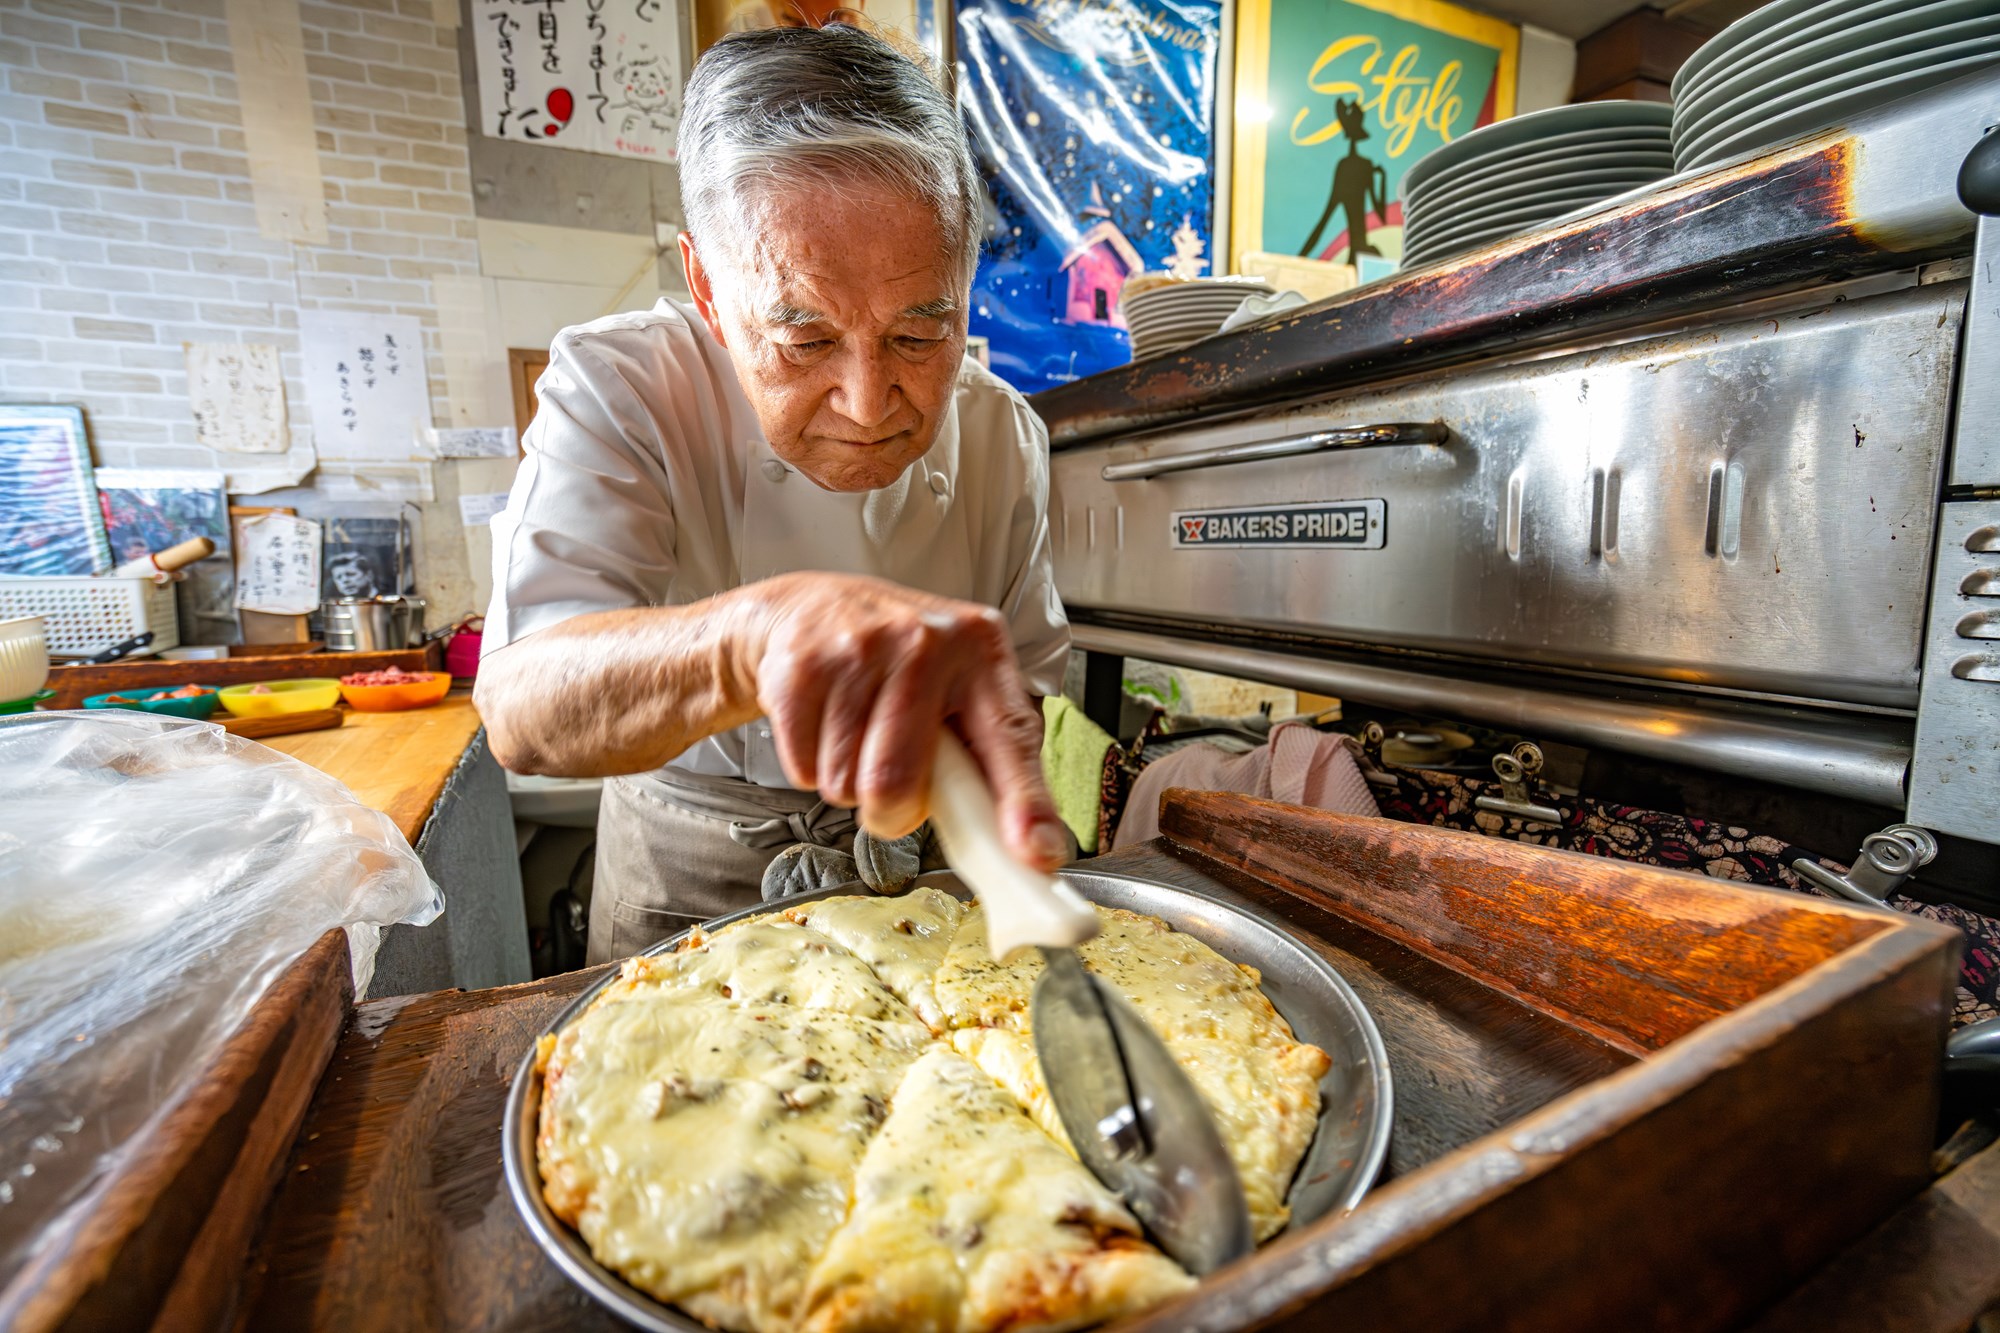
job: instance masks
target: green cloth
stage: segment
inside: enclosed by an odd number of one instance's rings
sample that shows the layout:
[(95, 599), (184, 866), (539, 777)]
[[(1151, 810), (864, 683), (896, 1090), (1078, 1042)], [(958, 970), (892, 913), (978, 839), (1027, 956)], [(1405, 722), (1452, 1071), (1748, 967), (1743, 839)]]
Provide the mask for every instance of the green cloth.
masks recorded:
[(1064, 696), (1044, 697), (1045, 731), (1042, 758), (1046, 778), (1062, 821), (1074, 833), (1083, 854), (1094, 854), (1098, 849), (1098, 826), (1104, 757), (1115, 740)]

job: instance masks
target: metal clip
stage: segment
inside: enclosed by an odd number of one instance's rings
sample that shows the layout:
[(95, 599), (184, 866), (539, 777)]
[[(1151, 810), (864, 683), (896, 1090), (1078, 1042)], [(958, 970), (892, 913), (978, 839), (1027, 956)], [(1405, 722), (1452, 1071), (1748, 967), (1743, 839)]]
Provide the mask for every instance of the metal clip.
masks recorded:
[(1368, 721), (1358, 733), (1358, 739), (1367, 758), (1378, 767), (1383, 763), (1382, 748), (1386, 740), (1386, 731), (1378, 721)]
[(1531, 782), (1542, 770), (1545, 756), (1533, 742), (1522, 742), (1514, 747), (1512, 753), (1495, 755), (1490, 763), (1502, 787), (1503, 797), (1483, 795), (1476, 798), (1475, 805), (1481, 809), (1560, 827), (1564, 819), (1560, 810), (1534, 802), (1531, 791)]
[(1845, 876), (1802, 857), (1791, 864), (1794, 872), (1836, 897), (1868, 906), (1887, 907), (1886, 897), (1897, 890), (1918, 869), (1934, 860), (1937, 850), (1936, 838), (1927, 830), (1910, 824), (1895, 824), (1864, 839), (1858, 856)]

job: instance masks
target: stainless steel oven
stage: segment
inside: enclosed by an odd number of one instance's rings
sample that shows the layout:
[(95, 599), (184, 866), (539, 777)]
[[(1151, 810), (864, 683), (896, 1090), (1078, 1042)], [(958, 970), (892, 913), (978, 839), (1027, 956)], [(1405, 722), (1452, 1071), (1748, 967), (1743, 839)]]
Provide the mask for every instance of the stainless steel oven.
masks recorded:
[(1912, 823), (2000, 843), (2000, 225), (1978, 217), (1970, 157), (2000, 149), (2000, 71), (1967, 79), (1765, 156), (1670, 181), (1592, 213), (1176, 353), (1066, 386), (1036, 399), (1054, 440), (1051, 522), (1058, 582), (1086, 649), (1182, 662), (1906, 809)]

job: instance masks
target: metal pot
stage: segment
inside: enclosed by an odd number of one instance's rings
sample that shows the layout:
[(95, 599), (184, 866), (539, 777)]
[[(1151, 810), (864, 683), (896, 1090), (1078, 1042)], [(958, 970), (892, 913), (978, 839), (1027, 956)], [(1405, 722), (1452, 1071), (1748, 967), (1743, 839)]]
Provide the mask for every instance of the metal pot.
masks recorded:
[(395, 637), (395, 605), (390, 599), (343, 597), (322, 603), (323, 638), (328, 652), (361, 652), (384, 651), (402, 646)]
[(364, 598), (346, 597), (325, 601), (321, 607), (323, 637), (327, 650), (340, 652), (355, 651), (365, 652), (398, 650), (419, 644), (423, 636), (427, 604), (422, 598), (385, 595)]
[(424, 638), (427, 604), (424, 599), (412, 596), (389, 596), (379, 599), (391, 603), (391, 637), (394, 648), (419, 646)]

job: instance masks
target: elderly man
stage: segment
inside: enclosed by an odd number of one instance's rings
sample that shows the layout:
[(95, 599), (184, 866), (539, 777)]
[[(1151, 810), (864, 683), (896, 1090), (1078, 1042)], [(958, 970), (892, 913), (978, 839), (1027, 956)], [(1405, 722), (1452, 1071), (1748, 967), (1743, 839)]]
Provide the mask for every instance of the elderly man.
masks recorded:
[(1040, 773), (1037, 695), (1057, 690), (1069, 637), (1048, 564), (1046, 432), (1018, 394), (965, 356), (966, 304), (978, 246), (978, 183), (952, 102), (918, 65), (869, 32), (835, 26), (775, 29), (720, 41), (692, 71), (680, 133), (680, 172), (688, 226), (680, 248), (692, 301), (567, 329), (555, 340), (510, 506), (494, 523), (495, 589), (477, 698), (497, 758), (516, 772), (606, 776), (588, 950), (593, 961), (626, 955), (696, 921), (754, 903), (773, 857), (790, 842), (846, 848), (860, 826), (882, 840), (910, 834), (926, 817), (930, 763), (943, 727), (962, 735), (994, 786), (1010, 841), (1025, 861), (1053, 867), (1067, 844)]

